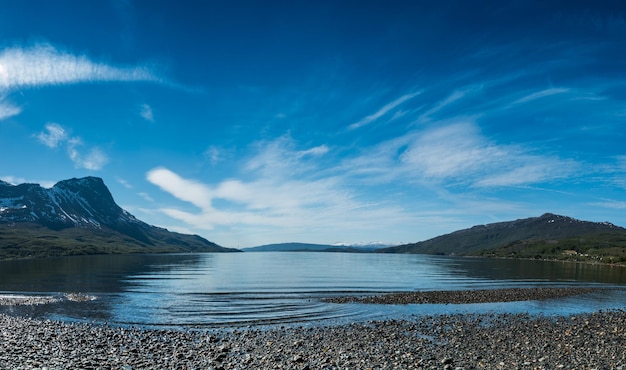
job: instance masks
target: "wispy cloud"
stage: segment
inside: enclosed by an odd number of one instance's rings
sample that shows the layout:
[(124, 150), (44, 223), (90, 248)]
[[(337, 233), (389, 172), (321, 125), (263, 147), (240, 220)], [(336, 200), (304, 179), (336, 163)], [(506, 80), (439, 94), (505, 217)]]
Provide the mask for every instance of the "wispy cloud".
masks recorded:
[(139, 192), (138, 195), (147, 201), (151, 203), (154, 203), (155, 201), (148, 193), (144, 192)]
[(70, 158), (77, 168), (83, 168), (96, 171), (102, 169), (107, 162), (108, 164), (108, 156), (100, 149), (96, 147), (88, 150), (86, 154), (81, 150), (83, 143), (81, 139), (77, 137), (67, 139), (67, 151)]
[(147, 67), (116, 67), (103, 63), (95, 62), (85, 55), (76, 55), (60, 50), (49, 44), (39, 44), (28, 48), (14, 47), (5, 49), (0, 52), (0, 89), (9, 90), (25, 87), (30, 87), (46, 85), (58, 85), (85, 82), (110, 81), (152, 81), (157, 82), (161, 80)]
[(22, 108), (15, 105), (7, 101), (5, 97), (1, 95), (0, 96), (0, 121), (6, 119), (10, 117), (15, 116), (20, 114), (22, 110)]
[(132, 189), (133, 187), (128, 181), (118, 176), (116, 178), (117, 182), (121, 184), (123, 186), (128, 189)]
[(442, 186), (461, 184), (473, 187), (492, 187), (530, 184), (562, 178), (572, 174), (579, 167), (574, 161), (547, 156), (532, 154), (532, 149), (526, 149), (522, 146), (508, 145), (499, 145), (486, 139), (481, 133), (475, 122), (469, 118), (458, 118), (456, 122), (452, 121), (440, 126), (420, 131), (412, 131), (401, 137), (396, 138), (381, 143), (374, 148), (370, 148), (369, 153), (347, 160), (342, 168), (359, 176), (379, 181), (394, 181), (433, 182)]
[(321, 145), (316, 147), (298, 152), (297, 155), (301, 157), (306, 156), (320, 156), (325, 154), (329, 152), (329, 147), (325, 145)]
[(429, 122), (433, 119), (432, 116), (465, 97), (467, 95), (480, 89), (476, 87), (471, 87), (466, 89), (455, 90), (444, 99), (435, 103), (434, 105), (419, 116), (417, 123), (424, 123)]
[(86, 154), (82, 149), (83, 145), (81, 137), (72, 137), (67, 129), (57, 123), (50, 122), (46, 124), (41, 132), (35, 136), (40, 143), (50, 148), (55, 148), (65, 146), (68, 156), (77, 168), (83, 168), (96, 171), (102, 169), (108, 161), (107, 155), (100, 149), (96, 147), (89, 149)]
[(43, 131), (36, 135), (37, 139), (43, 144), (51, 148), (55, 148), (68, 140), (68, 135), (65, 129), (60, 125), (56, 123), (51, 122), (46, 124)]
[(626, 202), (622, 201), (614, 200), (604, 200), (606, 201), (598, 202), (593, 202), (588, 204), (592, 206), (604, 208), (620, 210), (625, 210), (626, 208)]
[(480, 171), (490, 162), (495, 161), (507, 154), (502, 149), (485, 141), (479, 134), (476, 126), (470, 123), (463, 122), (426, 131), (420, 134), (401, 155), (399, 159), (403, 165), (405, 165), (415, 172), (417, 176), (432, 179), (443, 179), (459, 177)]
[(201, 209), (206, 210), (212, 209), (212, 201), (213, 195), (211, 189), (207, 186), (197, 181), (186, 179), (166, 168), (160, 167), (149, 171), (147, 175), (147, 180), (179, 199), (190, 203)]
[(140, 108), (140, 114), (145, 120), (150, 122), (154, 122), (154, 118), (153, 111), (150, 105), (146, 104), (142, 104)]
[(422, 92), (415, 92), (413, 93), (406, 94), (387, 104), (374, 113), (363, 118), (357, 122), (351, 124), (348, 128), (351, 130), (357, 129), (373, 122), (384, 116), (391, 111), (405, 102), (415, 97)]
[[(372, 226), (371, 222), (377, 218), (377, 223), (394, 222), (402, 212), (398, 210), (391, 211), (389, 207), (380, 206), (376, 207), (354, 200), (348, 191), (344, 189), (334, 179), (324, 179), (309, 181), (291, 180), (279, 183), (269, 179), (259, 179), (249, 182), (233, 179), (224, 181), (214, 185), (204, 184), (198, 181), (183, 178), (169, 169), (159, 168), (148, 172), (147, 177), (149, 181), (180, 200), (190, 203), (200, 208), (195, 212), (169, 207), (162, 208), (161, 212), (194, 228), (201, 230), (211, 230), (219, 226), (268, 226), (294, 230), (305, 228), (309, 230), (328, 230), (340, 227), (338, 220), (342, 220), (341, 227), (345, 227), (348, 222), (354, 228), (366, 228)], [(218, 199), (221, 206), (216, 206)]]
[(183, 208), (165, 207), (160, 209), (161, 212), (198, 230), (210, 230), (220, 227), (234, 227), (238, 226), (280, 228), (291, 234), (299, 231), (314, 232), (333, 229), (337, 232), (348, 223), (355, 229), (361, 230), (371, 228), (375, 219), (377, 224), (397, 222), (400, 217), (407, 217), (402, 211), (389, 205), (375, 204), (359, 201), (339, 176), (320, 176), (317, 165), (310, 160), (328, 153), (328, 148), (322, 145), (308, 149), (298, 150), (292, 140), (285, 136), (271, 142), (259, 143), (254, 154), (241, 166), (242, 178), (232, 178), (212, 184), (185, 178), (169, 169), (161, 167), (149, 171), (146, 176), (149, 181), (176, 198), (197, 207), (198, 211), (190, 211)]
[[(171, 86), (175, 85), (157, 76), (149, 66), (116, 66), (102, 62), (95, 61), (84, 54), (73, 54), (46, 43), (23, 47), (15, 46), (0, 50), (0, 120), (19, 115), (23, 109), (6, 100), (6, 94), (19, 89), (47, 86), (102, 82), (136, 82), (141, 81), (161, 83)], [(148, 105), (142, 108), (141, 114), (148, 122), (153, 120), (152, 111)]]
[(215, 146), (209, 146), (204, 152), (203, 154), (206, 160), (208, 160), (213, 166), (224, 159), (224, 155), (222, 150)]
[[(187, 228), (195, 230), (212, 230), (212, 235), (238, 228), (266, 233), (279, 233), (283, 236), (264, 236), (265, 240), (286, 240), (285, 235), (313, 235), (319, 229), (327, 236), (337, 229), (366, 231), (390, 229), (397, 230), (393, 222), (400, 221), (414, 225), (422, 221), (442, 220), (442, 224), (463, 227), (471, 226), (477, 216), (495, 221), (505, 216), (533, 215), (537, 208), (536, 202), (501, 195), (506, 193), (525, 194), (532, 200), (543, 199), (545, 193), (561, 191), (558, 196), (574, 197), (576, 192), (564, 193), (573, 183), (586, 181), (584, 174), (590, 172), (591, 165), (558, 152), (551, 137), (538, 139), (532, 135), (504, 136), (502, 127), (521, 115), (540, 106), (544, 111), (561, 113), (563, 105), (580, 95), (588, 96), (590, 89), (564, 88), (533, 89), (511, 87), (509, 80), (503, 78), (479, 84), (473, 83), (452, 88), (446, 96), (439, 87), (421, 92), (419, 104), (423, 109), (404, 112), (399, 109), (417, 95), (413, 92), (407, 93), (351, 126), (355, 129), (392, 116), (404, 117), (394, 130), (389, 130), (373, 140), (374, 144), (356, 148), (338, 141), (328, 144), (302, 146), (288, 134), (269, 140), (259, 141), (247, 147), (252, 154), (233, 163), (233, 170), (225, 180), (193, 180), (180, 175), (176, 169), (156, 168), (147, 173), (148, 180), (184, 203), (160, 208), (159, 212), (179, 221)], [(224, 159), (220, 149), (211, 146), (204, 155), (214, 163)], [(604, 98), (583, 103), (611, 106)], [(523, 127), (509, 127), (505, 129), (523, 131)], [(563, 135), (562, 127), (551, 127)], [(585, 111), (576, 105), (574, 111)], [(422, 230), (432, 236), (432, 230)]]
[(248, 160), (244, 165), (246, 170), (258, 172), (264, 176), (271, 177), (289, 177), (298, 174), (306, 173), (312, 170), (315, 165), (314, 158), (327, 153), (329, 149), (324, 145), (304, 150), (297, 150), (295, 141), (288, 135), (284, 135), (274, 140), (258, 142), (253, 147), (257, 154)]
[(516, 105), (525, 103), (529, 102), (546, 97), (558, 94), (566, 93), (570, 91), (570, 89), (564, 88), (551, 88), (532, 93), (516, 100), (511, 103), (511, 105)]

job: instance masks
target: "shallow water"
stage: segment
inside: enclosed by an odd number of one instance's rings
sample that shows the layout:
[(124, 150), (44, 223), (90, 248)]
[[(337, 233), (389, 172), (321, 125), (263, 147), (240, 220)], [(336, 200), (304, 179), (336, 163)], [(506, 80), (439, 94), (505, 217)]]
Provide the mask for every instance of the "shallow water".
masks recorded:
[[(0, 312), (64, 320), (174, 328), (237, 326), (296, 323), (313, 325), (445, 313), (524, 312), (552, 315), (567, 314), (626, 307), (626, 268), (571, 263), (404, 255), (296, 252), (210, 254), (91, 256), (0, 262), (0, 294), (34, 295), (58, 297), (57, 303), (34, 306), (0, 306)], [(323, 303), (320, 298), (336, 295), (355, 294), (361, 295), (392, 291), (484, 289), (511, 287), (531, 287), (543, 285), (619, 287), (618, 289), (557, 300), (461, 305), (401, 305), (397, 306)], [(66, 293), (73, 292), (96, 296), (96, 300), (80, 302), (64, 299)]]

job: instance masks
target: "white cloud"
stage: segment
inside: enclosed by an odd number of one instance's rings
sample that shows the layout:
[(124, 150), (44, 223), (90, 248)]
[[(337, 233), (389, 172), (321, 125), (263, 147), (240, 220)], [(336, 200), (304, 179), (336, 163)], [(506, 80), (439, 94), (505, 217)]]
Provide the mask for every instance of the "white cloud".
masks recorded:
[(80, 138), (72, 138), (68, 140), (67, 149), (69, 157), (77, 168), (83, 168), (96, 171), (102, 169), (108, 161), (107, 155), (98, 148), (93, 148), (86, 154), (81, 153), (79, 149), (83, 144)]
[[(406, 94), (391, 102), (387, 104), (381, 108), (376, 112), (363, 118), (357, 122), (352, 124), (348, 128), (352, 130), (356, 129), (371, 123), (375, 121), (385, 115), (390, 111), (397, 107), (403, 103), (413, 98), (421, 93), (421, 92), (412, 93)], [(395, 114), (393, 118), (396, 118)]]
[(83, 168), (96, 171), (102, 169), (108, 161), (107, 155), (100, 149), (96, 147), (89, 150), (85, 155), (80, 149), (83, 145), (81, 137), (71, 137), (67, 129), (56, 123), (51, 122), (44, 125), (44, 130), (35, 136), (40, 143), (50, 148), (56, 148), (65, 144), (69, 158), (77, 168)]
[(186, 179), (166, 168), (160, 167), (149, 171), (147, 175), (147, 180), (156, 185), (163, 190), (177, 198), (190, 203), (202, 209), (212, 209), (211, 203), (213, 195), (209, 187), (197, 181)]
[(108, 81), (161, 81), (147, 67), (130, 67), (122, 68), (92, 61), (85, 55), (75, 55), (59, 50), (50, 44), (39, 44), (28, 48), (14, 47), (5, 49), (0, 52), (0, 89), (9, 90), (24, 87), (29, 87), (45, 85), (58, 85), (85, 82)]
[(210, 147), (206, 149), (204, 153), (204, 157), (213, 165), (214, 165), (222, 160), (223, 160), (223, 155), (222, 151), (218, 148), (214, 146), (210, 146)]
[(85, 155), (81, 157), (74, 161), (77, 166), (90, 170), (96, 171), (102, 169), (107, 162), (108, 164), (108, 156), (97, 147), (92, 149)]
[(14, 105), (9, 102), (6, 102), (4, 97), (0, 96), (0, 121), (16, 115), (20, 114), (22, 110), (22, 108)]
[(588, 204), (595, 207), (607, 208), (610, 209), (625, 210), (626, 208), (626, 202), (622, 201), (610, 200), (605, 200), (607, 201), (599, 202), (595, 202)]
[(301, 157), (306, 156), (320, 156), (326, 154), (329, 150), (328, 146), (324, 145), (319, 145), (321, 146), (314, 147), (310, 149), (298, 152), (297, 154)]
[(290, 177), (300, 173), (307, 173), (314, 167), (314, 163), (313, 159), (327, 153), (329, 150), (326, 145), (321, 145), (310, 149), (302, 150), (296, 150), (294, 141), (288, 134), (271, 141), (258, 142), (255, 146), (257, 154), (248, 160), (245, 166), (247, 170), (262, 173), (263, 176), (275, 178), (282, 177)]
[[(353, 199), (348, 191), (344, 190), (332, 179), (313, 181), (291, 181), (280, 183), (267, 179), (261, 179), (247, 183), (240, 180), (226, 180), (214, 186), (183, 178), (169, 170), (160, 168), (148, 172), (148, 180), (177, 198), (200, 207), (200, 211), (192, 212), (170, 207), (162, 208), (161, 212), (194, 228), (204, 230), (212, 230), (219, 226), (233, 226), (237, 225), (256, 226), (269, 226), (284, 229), (303, 228), (314, 229), (339, 227), (339, 219), (343, 225), (350, 223), (354, 227), (365, 227), (366, 221), (375, 214), (388, 215), (394, 213), (385, 207), (373, 208), (367, 211), (368, 205), (359, 203)], [(222, 200), (219, 207), (213, 205), (213, 200)], [(222, 205), (223, 201), (228, 201), (230, 205)], [(362, 211), (357, 214), (352, 213), (357, 209)], [(378, 222), (383, 223), (397, 216)]]
[(153, 203), (156, 201), (147, 193), (143, 192), (139, 192), (138, 195), (144, 199), (149, 202)]
[(462, 176), (482, 170), (489, 164), (499, 160), (508, 154), (501, 149), (489, 143), (480, 136), (476, 127), (470, 123), (463, 122), (430, 130), (423, 133), (412, 142), (407, 150), (400, 156), (400, 160), (420, 177), (442, 179)]
[(146, 104), (142, 104), (140, 108), (140, 115), (146, 120), (150, 122), (154, 122), (154, 118), (153, 111), (150, 105)]
[(431, 121), (433, 115), (443, 110), (454, 103), (463, 98), (469, 94), (473, 93), (482, 89), (482, 85), (478, 87), (470, 87), (466, 89), (459, 90), (455, 90), (443, 100), (436, 103), (429, 109), (420, 115), (418, 119), (417, 118), (417, 123), (425, 123)]
[(116, 177), (116, 180), (123, 186), (128, 189), (132, 189), (133, 187), (129, 182), (124, 179), (120, 177)]
[[(161, 83), (167, 83), (153, 73), (150, 68), (143, 66), (119, 67), (100, 62), (95, 62), (85, 55), (75, 55), (69, 52), (61, 50), (49, 44), (44, 43), (26, 47), (11, 47), (0, 50), (0, 93), (6, 93), (17, 89), (42, 86), (97, 82), (118, 81), (145, 81)], [(20, 114), (22, 109), (8, 102), (0, 94), (0, 120)], [(151, 109), (141, 112), (142, 116), (149, 121), (153, 120)]]
[(542, 90), (525, 96), (516, 100), (510, 104), (512, 105), (516, 105), (525, 103), (553, 95), (565, 93), (570, 91), (570, 89), (562, 88), (551, 88)]
[(471, 118), (460, 118), (455, 122), (445, 122), (441, 125), (426, 130), (410, 132), (403, 136), (381, 143), (377, 147), (369, 149), (368, 153), (345, 162), (342, 168), (369, 181), (378, 182), (407, 181), (435, 183), (441, 186), (464, 184), (473, 187), (498, 187), (530, 184), (559, 179), (569, 176), (577, 170), (579, 166), (576, 162), (548, 156), (532, 154), (532, 150), (517, 145), (499, 145), (486, 139)]
[(36, 136), (39, 141), (43, 144), (51, 148), (56, 148), (61, 144), (68, 140), (68, 134), (64, 128), (60, 125), (56, 123), (51, 122), (46, 124), (43, 131)]
[(562, 178), (568, 177), (578, 166), (575, 162), (548, 157), (527, 156), (519, 158), (515, 161), (511, 159), (512, 164), (516, 164), (518, 168), (504, 168), (499, 172), (492, 174), (487, 174), (481, 179), (475, 182), (474, 186), (483, 187), (491, 187), (514, 186), (540, 183), (546, 181), (553, 181)]
[(375, 218), (378, 225), (397, 221), (403, 211), (385, 205), (364, 203), (357, 201), (340, 176), (320, 176), (315, 163), (310, 160), (327, 153), (328, 149), (325, 145), (303, 150), (297, 150), (293, 141), (285, 136), (274, 141), (260, 143), (255, 147), (256, 152), (241, 166), (247, 180), (232, 178), (213, 184), (187, 179), (166, 168), (155, 168), (147, 173), (148, 180), (178, 199), (201, 208), (196, 213), (172, 207), (164, 207), (161, 212), (198, 230), (213, 230), (217, 227), (234, 227), (238, 226), (272, 228), (295, 230), (339, 230), (342, 226), (348, 224), (357, 229), (372, 227), (371, 221)]
[[(453, 120), (425, 130), (417, 130), (384, 142), (344, 161), (328, 167), (321, 165), (332, 162), (332, 158), (320, 158), (331, 153), (326, 144), (302, 149), (287, 135), (272, 141), (261, 142), (252, 147), (254, 154), (240, 164), (241, 176), (213, 183), (185, 178), (168, 168), (155, 168), (147, 173), (147, 180), (176, 198), (198, 207), (196, 211), (170, 205), (161, 208), (157, 211), (179, 222), (184, 227), (199, 232), (211, 230), (212, 239), (219, 235), (232, 240), (234, 230), (244, 230), (247, 235), (254, 233), (254, 240), (279, 241), (290, 240), (289, 235), (311, 238), (330, 235), (372, 235), (377, 230), (396, 230), (399, 224), (418, 224), (420, 220), (445, 219), (448, 227), (452, 221), (458, 226), (466, 226), (470, 216), (507, 212), (529, 213), (523, 204), (484, 196), (484, 191), (499, 187), (522, 186), (559, 179), (572, 173), (576, 168), (576, 163), (549, 156), (532, 154), (532, 149), (514, 145), (500, 145), (486, 138), (472, 118)], [(403, 226), (403, 232), (410, 236), (414, 230)], [(433, 236), (433, 229), (424, 228), (423, 232)]]

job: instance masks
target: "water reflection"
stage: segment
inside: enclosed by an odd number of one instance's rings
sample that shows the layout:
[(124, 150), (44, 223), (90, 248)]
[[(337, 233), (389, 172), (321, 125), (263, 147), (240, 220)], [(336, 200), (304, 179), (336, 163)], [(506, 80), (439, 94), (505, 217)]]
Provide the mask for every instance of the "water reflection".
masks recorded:
[(481, 278), (491, 280), (498, 280), (562, 282), (582, 282), (626, 285), (626, 267), (595, 264), (588, 264), (572, 262), (546, 261), (502, 259), (468, 258), (450, 258), (456, 263), (456, 267), (469, 277)]
[(397, 315), (454, 312), (481, 312), (485, 310), (557, 312), (623, 307), (626, 302), (626, 290), (622, 289), (612, 293), (546, 302), (532, 302), (480, 305), (423, 305), (393, 306), (337, 305), (322, 303), (320, 298), (331, 295), (366, 294), (389, 291), (480, 289), (548, 284), (584, 284), (626, 285), (626, 268), (572, 263), (407, 255), (279, 252), (275, 253), (129, 255), (106, 255), (0, 262), (0, 292), (60, 295), (69, 292), (80, 292), (97, 296), (96, 301), (74, 302), (65, 300), (58, 304), (24, 307), (0, 307), (0, 311), (46, 318), (153, 326), (196, 327), (299, 322), (348, 321), (387, 317)]
[[(127, 278), (139, 274), (156, 274), (183, 268), (200, 262), (210, 260), (210, 257), (196, 254), (167, 254), (165, 255), (112, 255), (78, 256), (43, 259), (4, 261), (0, 262), (0, 292), (25, 294), (50, 295), (60, 298), (61, 302), (53, 305), (23, 306), (0, 306), (0, 312), (36, 317), (47, 317), (65, 319), (109, 321), (115, 304), (123, 304), (120, 300), (120, 294), (131, 289), (136, 282)], [(86, 302), (74, 302), (63, 298), (65, 293), (85, 293), (95, 295), (97, 300)]]
[(0, 262), (0, 290), (9, 291), (34, 292), (84, 292), (105, 293), (125, 291), (128, 282), (127, 277), (139, 274), (157, 273), (185, 267), (210, 260), (210, 255), (205, 256), (197, 254), (165, 254), (163, 255), (106, 255), (65, 257), (42, 259), (7, 261)]

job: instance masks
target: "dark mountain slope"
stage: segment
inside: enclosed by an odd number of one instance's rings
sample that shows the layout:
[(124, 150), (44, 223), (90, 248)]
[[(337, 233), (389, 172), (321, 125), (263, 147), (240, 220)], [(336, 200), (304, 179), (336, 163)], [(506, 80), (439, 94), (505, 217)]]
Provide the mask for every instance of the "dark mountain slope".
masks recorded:
[(48, 189), (35, 184), (22, 184), (16, 186), (0, 181), (0, 258), (10, 258), (83, 254), (141, 252), (214, 252), (231, 251), (198, 236), (174, 233), (167, 230), (149, 225), (137, 219), (117, 205), (102, 179), (94, 177), (65, 180)]
[[(550, 245), (549, 252), (554, 253), (568, 252), (573, 255), (572, 249), (578, 253), (583, 253), (594, 244), (607, 242), (601, 247), (612, 248), (618, 248), (617, 252), (622, 253), (625, 244), (619, 244), (626, 239), (626, 229), (607, 222), (600, 223), (583, 221), (568, 217), (547, 213), (541, 216), (507, 222), (502, 222), (476, 226), (451, 233), (420, 242), (382, 249), (378, 252), (391, 253), (412, 253), (458, 255), (487, 255), (527, 257), (529, 253), (522, 253), (526, 248)], [(580, 247), (580, 251), (575, 250)]]

